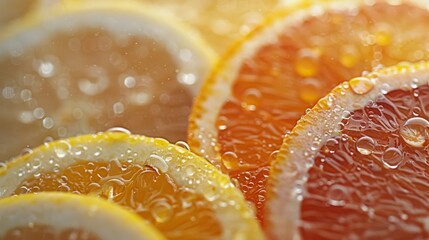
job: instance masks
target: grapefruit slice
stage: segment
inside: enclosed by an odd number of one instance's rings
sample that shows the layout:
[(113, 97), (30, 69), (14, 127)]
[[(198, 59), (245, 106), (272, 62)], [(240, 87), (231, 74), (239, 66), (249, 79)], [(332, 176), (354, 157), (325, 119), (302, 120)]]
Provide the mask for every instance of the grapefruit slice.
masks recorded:
[(285, 139), (271, 170), (269, 189), (266, 206), (268, 223), (267, 230), (274, 239), (429, 239), (429, 161), (429, 116), (427, 110), (429, 102), (429, 62), (413, 64), (403, 64), (378, 70), (343, 83), (322, 99), (302, 118)]
[(244, 38), (225, 55), (204, 84), (194, 105), (190, 120), (188, 140), (192, 150), (207, 159), (230, 175), (245, 194), (246, 199), (254, 203), (261, 219), (265, 193), (266, 181), (271, 161), (280, 147), (284, 135), (288, 133), (302, 115), (337, 84), (381, 65), (391, 65), (405, 60), (413, 62), (428, 58), (427, 33), (429, 29), (429, 10), (412, 1), (356, 1), (300, 1), (290, 5), (272, 17)]

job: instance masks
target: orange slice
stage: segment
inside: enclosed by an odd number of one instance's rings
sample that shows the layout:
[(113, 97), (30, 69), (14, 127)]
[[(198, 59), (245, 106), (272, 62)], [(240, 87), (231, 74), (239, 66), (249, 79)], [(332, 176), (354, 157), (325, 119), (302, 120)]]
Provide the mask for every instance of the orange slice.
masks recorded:
[(205, 160), (193, 154), (183, 147), (170, 144), (165, 139), (156, 139), (119, 132), (107, 132), (94, 135), (85, 135), (44, 144), (25, 155), (10, 162), (0, 170), (0, 197), (43, 191), (59, 191), (100, 196), (134, 211), (150, 222), (169, 239), (262, 239), (263, 235), (251, 209), (238, 189), (231, 183), (229, 178)]
[(260, 218), (265, 198), (265, 187), (270, 164), (281, 144), (283, 138), (307, 109), (339, 83), (380, 65), (390, 65), (403, 60), (414, 61), (428, 58), (427, 32), (429, 31), (429, 11), (409, 1), (355, 1), (301, 1), (285, 8), (282, 12), (275, 15), (240, 41), (223, 58), (204, 84), (191, 113), (188, 139), (192, 150), (223, 169), (237, 182), (248, 200), (255, 204)]
[(271, 170), (268, 200), (266, 205), (268, 224), (267, 230), (274, 239), (429, 239), (429, 153), (429, 116), (427, 112), (429, 101), (429, 61), (412, 65), (406, 63), (376, 71), (341, 84), (325, 97), (301, 119), (285, 140)]
[(171, 141), (186, 139), (187, 124), (193, 98), (199, 87), (200, 80), (204, 78), (213, 58), (212, 50), (197, 35), (193, 30), (179, 24), (176, 19), (159, 10), (137, 2), (99, 1), (86, 1), (81, 3), (68, 1), (51, 8), (47, 11), (37, 11), (3, 29), (0, 39), (0, 129), (3, 137), (0, 138), (0, 159), (4, 160), (17, 155), (25, 147), (35, 147), (44, 141), (87, 133), (93, 133), (117, 126), (125, 127), (136, 133), (166, 138)]
[(4, 240), (30, 239), (35, 240), (60, 240), (64, 239), (87, 240), (115, 240), (119, 239), (140, 240), (165, 239), (157, 230), (136, 215), (102, 199), (88, 196), (83, 196), (67, 193), (41, 193), (37, 194), (28, 194), (0, 199), (0, 238)]

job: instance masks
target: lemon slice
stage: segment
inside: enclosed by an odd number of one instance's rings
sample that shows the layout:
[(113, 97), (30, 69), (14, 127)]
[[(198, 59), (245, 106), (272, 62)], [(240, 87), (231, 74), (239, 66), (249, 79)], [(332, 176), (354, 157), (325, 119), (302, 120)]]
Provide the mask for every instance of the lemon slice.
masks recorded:
[(61, 191), (100, 196), (130, 209), (149, 221), (169, 239), (241, 239), (261, 239), (263, 236), (252, 210), (244, 199), (240, 191), (231, 183), (229, 178), (205, 160), (193, 154), (183, 147), (170, 144), (165, 139), (156, 139), (119, 132), (107, 132), (93, 135), (85, 135), (49, 143), (36, 148), (32, 152), (10, 162), (0, 170), (0, 196), (4, 197), (17, 194), (45, 191)]
[(211, 49), (192, 29), (180, 24), (178, 20), (159, 9), (138, 2), (98, 1), (77, 2), (67, 1), (43, 11), (36, 10), (22, 19), (15, 21), (2, 31), (0, 38), (0, 123), (0, 130), (6, 137), (0, 139), (0, 159), (5, 160), (16, 155), (27, 146), (31, 148), (40, 144), (44, 141), (87, 133), (93, 133), (117, 126), (125, 127), (136, 133), (165, 138), (171, 141), (186, 139), (187, 121), (193, 98), (212, 63), (214, 53)]
[(136, 215), (116, 205), (95, 197), (83, 196), (67, 193), (41, 193), (37, 194), (29, 194), (5, 198), (0, 200), (0, 239), (42, 239), (46, 240), (61, 239), (78, 239), (105, 240), (127, 239), (131, 240), (156, 239), (165, 239), (157, 230)]

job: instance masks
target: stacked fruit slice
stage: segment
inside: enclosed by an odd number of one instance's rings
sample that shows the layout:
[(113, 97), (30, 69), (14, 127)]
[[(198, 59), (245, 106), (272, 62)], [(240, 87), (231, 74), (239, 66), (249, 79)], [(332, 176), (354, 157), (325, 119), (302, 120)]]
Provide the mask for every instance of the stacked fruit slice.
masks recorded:
[(245, 37), (224, 56), (204, 84), (197, 98), (191, 115), (189, 133), (189, 143), (192, 150), (204, 157), (230, 175), (244, 193), (247, 199), (256, 205), (259, 219), (263, 219), (263, 207), (270, 164), (275, 157), (281, 145), (283, 137), (294, 127), (298, 119), (322, 97), (338, 84), (382, 65), (390, 65), (403, 61), (418, 61), (429, 58), (427, 40), (429, 28), (429, 11), (417, 3), (409, 1), (332, 1), (303, 1), (290, 5)]

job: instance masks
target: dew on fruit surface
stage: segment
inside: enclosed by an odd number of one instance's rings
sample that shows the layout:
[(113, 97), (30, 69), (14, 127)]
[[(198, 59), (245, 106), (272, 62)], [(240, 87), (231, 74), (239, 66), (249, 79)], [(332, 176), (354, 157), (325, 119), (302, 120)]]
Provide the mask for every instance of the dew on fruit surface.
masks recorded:
[(59, 158), (64, 158), (68, 154), (71, 147), (69, 143), (67, 141), (61, 140), (55, 144), (54, 149), (55, 155)]
[(29, 154), (31, 154), (33, 151), (31, 148), (27, 147), (23, 149), (22, 150), (20, 156), (21, 154), (21, 156)]
[(39, 73), (41, 77), (48, 77), (46, 78), (52, 77), (55, 73), (55, 66), (53, 62), (47, 61), (41, 61), (41, 62), (38, 69), (38, 73)]
[(171, 218), (173, 214), (173, 210), (170, 204), (166, 202), (160, 202), (151, 207), (151, 213), (156, 222), (160, 223), (164, 223), (171, 219)]
[(370, 137), (366, 136), (364, 136), (357, 140), (356, 144), (356, 148), (360, 154), (361, 153), (363, 155), (369, 155), (374, 151), (376, 143), (374, 139)]
[(223, 153), (221, 159), (222, 159), (222, 163), (224, 167), (228, 170), (230, 170), (237, 169), (239, 166), (239, 161), (238, 157), (236, 153), (231, 151), (230, 151)]
[(327, 195), (328, 203), (333, 206), (344, 206), (349, 195), (349, 192), (346, 187), (338, 184), (335, 184), (330, 187), (327, 193)]
[(374, 84), (372, 80), (366, 77), (357, 77), (350, 80), (349, 79), (349, 84), (353, 92), (359, 95), (362, 95), (367, 93), (373, 89), (374, 88)]
[(387, 168), (394, 169), (398, 168), (403, 159), (403, 156), (402, 151), (394, 147), (389, 147), (391, 148), (386, 149), (383, 154), (382, 157), (382, 161), (383, 163)]
[(414, 117), (409, 119), (402, 125), (402, 126), (400, 130), (400, 135), (403, 140), (409, 145), (413, 147), (420, 148), (425, 146), (428, 144), (429, 136), (429, 121), (423, 118), (419, 117)]
[(305, 77), (312, 77), (319, 73), (319, 65), (318, 61), (319, 57), (319, 52), (312, 49), (301, 49), (298, 56), (294, 66), (296, 71), (300, 76)]
[(187, 150), (188, 151), (190, 151), (190, 146), (184, 141), (177, 141), (175, 144), (175, 145)]
[(153, 167), (163, 173), (167, 172), (169, 167), (166, 161), (163, 157), (160, 156), (155, 154), (151, 154), (147, 160), (147, 164)]
[(111, 127), (113, 128), (109, 128), (107, 131), (107, 132), (118, 133), (122, 133), (130, 135), (131, 133), (132, 132), (128, 129), (123, 127)]
[(195, 74), (191, 73), (179, 73), (177, 78), (179, 83), (185, 85), (193, 85), (197, 82), (197, 78)]
[(250, 88), (252, 89), (247, 89), (243, 94), (243, 96), (242, 107), (249, 111), (254, 111), (259, 105), (262, 97), (260, 92), (258, 89), (254, 89)]
[(324, 87), (322, 84), (322, 81), (312, 78), (306, 78), (300, 83), (299, 92), (299, 96), (301, 100), (310, 104), (314, 104), (315, 103), (322, 97), (320, 89)]
[(53, 128), (55, 124), (55, 122), (53, 118), (49, 117), (45, 117), (42, 121), (42, 124), (44, 128), (49, 129)]

